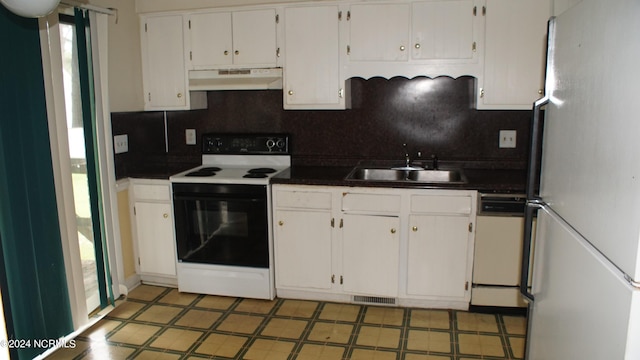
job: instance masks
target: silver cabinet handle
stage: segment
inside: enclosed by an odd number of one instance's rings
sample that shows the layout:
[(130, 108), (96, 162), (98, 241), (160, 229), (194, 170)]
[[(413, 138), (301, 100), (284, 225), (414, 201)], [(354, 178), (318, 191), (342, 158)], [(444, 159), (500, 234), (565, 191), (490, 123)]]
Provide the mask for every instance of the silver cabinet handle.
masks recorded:
[(405, 46), (403, 45), (401, 45), (399, 49), (401, 50), (399, 51), (405, 51)]
[(413, 46), (417, 49), (418, 49), (422, 46), (418, 43), (417, 43)]
[(294, 92), (291, 90), (289, 90), (288, 93), (288, 95), (293, 95)]

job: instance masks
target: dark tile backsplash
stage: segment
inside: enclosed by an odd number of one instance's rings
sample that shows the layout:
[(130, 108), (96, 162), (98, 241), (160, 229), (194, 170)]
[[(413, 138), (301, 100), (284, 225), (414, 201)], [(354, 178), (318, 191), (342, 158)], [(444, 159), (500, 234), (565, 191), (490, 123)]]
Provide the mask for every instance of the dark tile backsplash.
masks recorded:
[[(453, 78), (441, 77), (435, 79), (423, 78), (364, 79), (356, 78), (351, 80), (352, 108), (348, 110), (286, 111), (282, 109), (282, 91), (213, 91), (208, 93), (208, 110), (166, 112), (166, 143), (165, 138), (165, 112), (112, 113), (113, 135), (129, 134), (129, 153), (116, 155), (116, 170), (119, 177), (130, 176), (155, 166), (170, 173), (197, 165), (200, 161), (200, 145), (185, 145), (185, 129), (196, 129), (198, 136), (206, 132), (286, 132), (292, 135), (293, 163), (301, 165), (352, 165), (361, 160), (400, 160), (405, 157), (402, 144), (406, 143), (413, 159), (419, 150), (426, 158), (436, 154), (441, 161), (461, 161), (483, 167), (523, 169), (526, 165), (530, 129), (531, 111), (479, 111), (474, 109), (475, 78), (470, 77)], [(498, 149), (498, 136), (500, 129), (517, 130), (517, 147), (513, 149)]]

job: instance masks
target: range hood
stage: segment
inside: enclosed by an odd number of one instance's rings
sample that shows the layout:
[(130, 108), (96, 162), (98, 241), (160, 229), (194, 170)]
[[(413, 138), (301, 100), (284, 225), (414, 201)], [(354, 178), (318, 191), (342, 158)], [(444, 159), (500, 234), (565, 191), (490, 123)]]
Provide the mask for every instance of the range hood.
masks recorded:
[(189, 90), (194, 91), (225, 90), (253, 90), (282, 89), (282, 68), (260, 68), (258, 69), (231, 69), (209, 70), (193, 70), (189, 71)]

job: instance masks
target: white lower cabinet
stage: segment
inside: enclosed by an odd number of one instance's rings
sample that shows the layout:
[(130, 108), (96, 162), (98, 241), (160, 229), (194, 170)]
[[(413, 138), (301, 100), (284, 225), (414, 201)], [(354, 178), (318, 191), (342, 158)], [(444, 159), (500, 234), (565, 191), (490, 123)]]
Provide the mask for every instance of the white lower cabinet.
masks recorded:
[(464, 299), (469, 287), (467, 261), (469, 245), (469, 216), (433, 215), (411, 215), (408, 249), (408, 257), (407, 294), (413, 296), (440, 296)]
[(348, 293), (370, 296), (397, 297), (398, 291), (399, 251), (399, 216), (366, 215), (358, 214), (343, 214), (344, 223), (342, 232), (343, 268), (343, 290)]
[(332, 216), (332, 192), (305, 186), (288, 186), (274, 185), (272, 189), (274, 208), (274, 232), (275, 276), (276, 286), (281, 292), (291, 290), (300, 292), (305, 291), (319, 293), (331, 291), (335, 278), (333, 274), (333, 233), (335, 226), (335, 220)]
[(130, 202), (133, 208), (132, 212), (134, 232), (134, 241), (137, 258), (137, 269), (142, 282), (170, 285), (176, 285), (176, 257), (174, 235), (173, 213), (172, 209), (170, 185), (168, 181), (160, 180), (146, 180), (134, 179)]
[(472, 273), (476, 192), (450, 192), (436, 192), (428, 194), (413, 194), (410, 200), (409, 231), (408, 242), (407, 283), (407, 297), (428, 297), (444, 299), (454, 302), (470, 302), (471, 279)]
[(274, 184), (272, 188), (274, 205), (276, 290), (279, 297), (356, 302), (390, 304), (408, 306), (465, 309), (469, 306), (472, 270), (476, 200), (476, 191), (341, 187)]
[(331, 214), (327, 211), (308, 211), (282, 210), (275, 210), (275, 218), (277, 223), (275, 227), (275, 237), (278, 243), (275, 248), (276, 268), (276, 281), (279, 286), (290, 288), (306, 288), (320, 290), (331, 289), (332, 261), (331, 226), (330, 228)]

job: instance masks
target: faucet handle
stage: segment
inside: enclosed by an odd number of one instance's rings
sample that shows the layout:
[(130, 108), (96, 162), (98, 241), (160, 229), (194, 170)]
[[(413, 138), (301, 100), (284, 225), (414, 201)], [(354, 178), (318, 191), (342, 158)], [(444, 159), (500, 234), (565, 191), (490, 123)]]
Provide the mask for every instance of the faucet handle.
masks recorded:
[(407, 144), (405, 143), (402, 144), (404, 150), (405, 162), (405, 166), (408, 167), (410, 163), (410, 155), (407, 149)]

